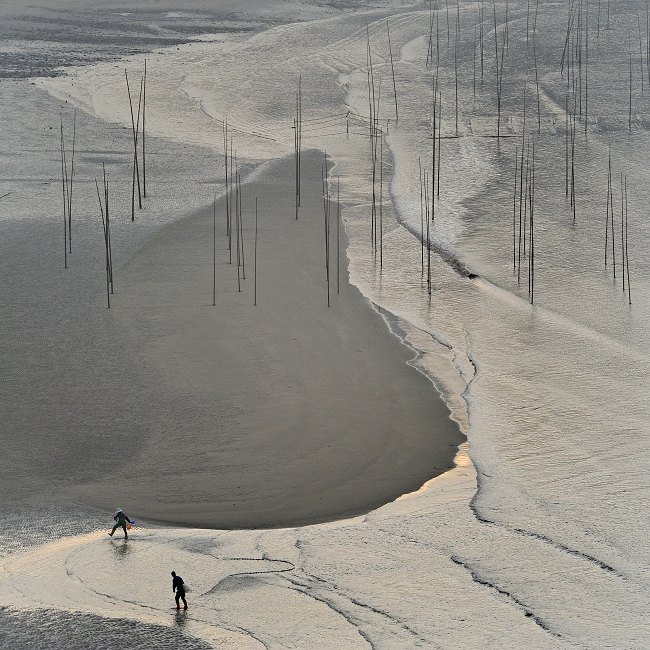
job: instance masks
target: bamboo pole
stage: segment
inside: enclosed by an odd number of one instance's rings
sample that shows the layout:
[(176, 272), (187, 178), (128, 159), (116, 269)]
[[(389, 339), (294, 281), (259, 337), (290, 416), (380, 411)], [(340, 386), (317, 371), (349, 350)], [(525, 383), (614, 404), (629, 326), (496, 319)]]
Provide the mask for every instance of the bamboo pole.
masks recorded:
[(337, 241), (337, 294), (341, 293), (340, 292), (340, 220), (341, 222), (340, 213), (340, 176), (337, 176)]
[(301, 180), (302, 146), (302, 86), (301, 75), (299, 75), (298, 92), (298, 100), (299, 98), (298, 107), (298, 205), (301, 206)]
[(628, 301), (631, 306), (631, 287), (630, 283), (629, 262), (628, 237), (628, 213), (627, 190), (627, 182), (625, 177), (625, 257), (627, 272)]
[(615, 246), (615, 231), (614, 218), (613, 195), (613, 178), (611, 182), (610, 201), (610, 206), (611, 228), (611, 244), (612, 260), (613, 276), (616, 280), (616, 269)]
[(379, 219), (379, 232), (380, 266), (380, 270), (383, 270), (383, 136), (380, 142), (380, 186)]
[(73, 141), (72, 145), (71, 168), (69, 183), (68, 200), (68, 231), (69, 253), (72, 253), (72, 206), (73, 186), (75, 166), (76, 127), (76, 109), (74, 109), (73, 118)]
[(604, 262), (606, 268), (607, 266), (608, 242), (609, 236), (609, 220), (610, 194), (612, 190), (611, 181), (611, 145), (610, 147), (608, 165), (608, 179), (607, 186), (606, 209), (606, 222), (605, 243), (605, 247)]
[[(137, 135), (135, 119), (134, 115), (132, 97), (130, 91), (130, 86), (127, 71), (125, 67), (125, 76), (130, 109), (130, 113), (132, 125), (132, 132), (134, 148), (134, 156), (132, 180), (132, 191), (131, 206), (132, 210), (131, 221), (134, 222), (135, 208), (136, 169), (138, 169), (137, 152)], [(138, 188), (139, 190), (139, 183)]]
[(110, 289), (109, 262), (108, 231), (101, 199), (97, 179), (95, 178), (96, 187), (102, 223), (102, 228), (104, 237), (105, 251), (105, 263), (106, 285), (107, 307), (110, 310)]
[(144, 62), (144, 69), (143, 92), (142, 126), (142, 157), (143, 179), (143, 195), (146, 199), (146, 157), (145, 134), (146, 97), (146, 89), (147, 67), (147, 61), (145, 57)]
[(458, 136), (458, 64), (457, 60), (458, 44), (458, 38), (456, 35), (454, 42), (454, 61), (455, 83), (455, 132)]
[(516, 149), (515, 157), (514, 178), (513, 210), (513, 272), (516, 267), (516, 224), (517, 190), (517, 178), (519, 169), (518, 154), (518, 149)]
[(589, 50), (588, 46), (589, 42), (589, 23), (588, 19), (589, 11), (589, 0), (586, 0), (586, 9), (585, 32), (585, 93), (584, 91), (585, 99), (584, 131), (586, 137), (588, 126), (588, 76), (589, 54)]
[(422, 170), (421, 157), (418, 158), (419, 164), (420, 194), (420, 205), (421, 227), (420, 232), (421, 254), (421, 277), (424, 277), (424, 217), (423, 194), (423, 181)]
[(140, 179), (140, 174), (137, 153), (137, 147), (139, 135), (141, 108), (143, 85), (143, 79), (141, 79), (138, 107), (135, 136), (134, 162), (136, 173), (138, 192), (138, 205), (139, 209), (142, 209), (142, 195)]
[(438, 96), (438, 140), (437, 163), (437, 177), (436, 179), (437, 189), (436, 193), (438, 198), (440, 195), (440, 181), (441, 159), (441, 120), (442, 116), (441, 103), (441, 91), (439, 91)]
[(254, 250), (254, 306), (257, 306), (257, 259), (258, 237), (258, 197), (256, 197), (255, 204), (255, 227)]
[(449, 9), (449, 5), (448, 0), (445, 0), (446, 6), (446, 13), (447, 35), (447, 47), (449, 47), (450, 43), (450, 30)]
[(535, 164), (534, 141), (533, 144), (533, 159), (532, 168), (531, 193), (530, 224), (530, 244), (529, 248), (530, 262), (530, 271), (531, 283), (530, 287), (531, 299), (531, 304), (534, 304), (534, 274), (535, 266), (534, 228), (534, 204), (535, 182)]
[(623, 172), (621, 169), (620, 176), (621, 204), (621, 267), (623, 287), (623, 291), (625, 292), (625, 250), (624, 227), (624, 189)]
[(240, 212), (239, 208), (240, 198), (238, 180), (238, 169), (235, 162), (235, 215), (236, 245), (237, 273), (238, 292), (241, 292), (241, 276), (240, 272), (241, 262), (240, 235), (240, 227), (239, 223), (240, 217)]
[(532, 274), (531, 270), (532, 254), (531, 245), (532, 247), (532, 233), (533, 211), (533, 171), (535, 154), (534, 153), (534, 141), (533, 139), (531, 155), (531, 163), (529, 172), (528, 195), (528, 204), (529, 208), (528, 221), (528, 291), (529, 295), (532, 290)]
[(432, 222), (435, 220), (435, 192), (436, 170), (436, 124), (437, 92), (437, 81), (435, 76), (432, 76), (432, 153), (431, 192), (431, 208), (430, 213)]
[(105, 208), (106, 222), (108, 245), (108, 252), (109, 268), (111, 291), (111, 295), (114, 294), (114, 282), (112, 258), (112, 250), (111, 235), (109, 209), (109, 184), (106, 175), (105, 163), (102, 163), (103, 178), (104, 186)]
[(484, 35), (485, 37), (483, 23), (485, 22), (485, 18), (483, 4), (481, 1), (479, 4), (479, 42), (481, 46), (481, 89), (483, 86), (483, 53)]
[(243, 220), (243, 198), (241, 184), (241, 174), (238, 172), (237, 177), (239, 188), (239, 221), (240, 235), (241, 257), (242, 275), (242, 279), (245, 280), (246, 279), (245, 268), (245, 248), (244, 243)]
[(569, 192), (569, 171), (568, 173), (569, 165), (569, 105), (568, 107), (569, 96), (567, 92), (565, 95), (565, 198), (568, 198)]
[[(524, 192), (523, 183), (523, 175), (522, 178), (522, 182), (520, 185), (520, 208), (519, 219), (518, 242), (518, 249), (517, 264), (518, 268), (517, 277), (518, 284), (520, 283), (521, 267), (522, 237), (522, 232), (523, 222), (522, 216), (525, 218), (525, 213), (522, 215), (522, 202), (524, 211), (526, 206), (525, 205), (527, 194), (527, 181), (526, 184), (526, 189)], [(526, 168), (526, 182), (528, 175), (528, 163), (530, 147), (530, 143), (529, 142), (527, 147)], [(523, 173), (523, 149), (522, 151), (522, 175)]]
[(427, 52), (427, 56), (426, 60), (425, 67), (428, 67), (429, 61), (433, 62), (433, 39), (432, 35), (433, 29), (433, 1), (429, 0), (429, 35)]
[(213, 201), (213, 297), (213, 306), (216, 306), (216, 195)]
[[(230, 156), (230, 191), (228, 196), (230, 217), (230, 232), (229, 239), (230, 261), (232, 264), (232, 238), (233, 216), (233, 202), (236, 202), (236, 195), (233, 196), (234, 161), (235, 159), (233, 153), (233, 139), (231, 135), (229, 148)], [(237, 216), (235, 212), (234, 220), (235, 218), (235, 226), (238, 227), (237, 222)]]
[(64, 269), (68, 268), (67, 262), (68, 248), (67, 221), (67, 202), (66, 181), (67, 171), (66, 173), (65, 150), (63, 128), (63, 120), (61, 116), (60, 137), (61, 163), (62, 183), (63, 211), (64, 235)]
[(322, 166), (323, 207), (324, 215), (325, 253), (326, 282), (327, 284), (327, 306), (331, 307), (330, 292), (330, 272), (329, 229), (329, 192), (328, 181), (327, 158), (327, 154), (325, 151), (325, 160)]
[(395, 112), (395, 118), (397, 123), (399, 121), (398, 108), (398, 104), (396, 87), (396, 83), (394, 67), (392, 51), (390, 35), (389, 24), (387, 19), (387, 24), (388, 42), (390, 58), (392, 77), (394, 94)]
[(529, 141), (527, 151), (526, 169), (525, 178), (524, 201), (523, 229), (523, 233), (522, 245), (524, 257), (525, 262), (526, 250), (526, 232), (528, 215), (529, 211), (530, 193), (529, 175), (530, 173), (529, 159), (530, 155), (530, 143)]
[(501, 105), (500, 80), (499, 76), (500, 70), (499, 62), (498, 43), (497, 21), (496, 8), (496, 0), (493, 4), (494, 30), (495, 50), (495, 61), (496, 83), (497, 105), (497, 139), (500, 139), (500, 111)]
[(229, 169), (228, 150), (228, 127), (227, 116), (224, 121), (223, 128), (224, 154), (225, 182), (225, 203), (226, 225), (226, 233), (228, 240), (229, 264), (232, 264), (232, 240), (231, 223), (230, 202), (229, 195), (230, 193), (228, 167)]
[[(430, 226), (431, 222), (429, 218), (428, 209), (428, 201), (427, 204), (426, 234), (427, 248), (427, 289), (429, 297), (431, 296), (431, 267)], [(425, 170), (425, 198), (428, 191), (428, 184), (427, 173)]]
[(537, 105), (538, 127), (538, 133), (541, 133), (541, 119), (540, 98), (538, 78), (538, 70), (536, 52), (536, 43), (535, 34), (533, 34), (534, 65), (535, 69), (535, 79), (536, 87)]

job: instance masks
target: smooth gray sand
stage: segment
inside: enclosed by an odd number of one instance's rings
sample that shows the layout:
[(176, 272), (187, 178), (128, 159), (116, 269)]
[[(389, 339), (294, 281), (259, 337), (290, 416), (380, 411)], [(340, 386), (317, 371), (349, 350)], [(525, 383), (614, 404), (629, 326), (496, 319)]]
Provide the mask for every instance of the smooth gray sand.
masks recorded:
[[(208, 527), (265, 527), (314, 522), (363, 513), (415, 488), (450, 466), (461, 437), (444, 404), (427, 378), (406, 364), (415, 354), (390, 333), (385, 321), (347, 280), (345, 250), (341, 254), (340, 295), (336, 290), (336, 204), (333, 208), (331, 308), (327, 307), (320, 154), (311, 151), (303, 157), (303, 193), (300, 217), (296, 222), (293, 210), (293, 161), (288, 158), (266, 166), (260, 179), (243, 186), (246, 279), (238, 293), (236, 255), (229, 265), (223, 200), (217, 201), (217, 273), (216, 306), (212, 306), (212, 207), (167, 227), (132, 258), (120, 272), (120, 292), (105, 315), (105, 327), (131, 340), (144, 387), (141, 407), (153, 417), (140, 451), (111, 477), (101, 477), (73, 491), (84, 501), (108, 509), (118, 502), (140, 517)], [(258, 306), (253, 306), (253, 241), (255, 196), (259, 200)], [(161, 418), (146, 398), (149, 391), (166, 406)]]

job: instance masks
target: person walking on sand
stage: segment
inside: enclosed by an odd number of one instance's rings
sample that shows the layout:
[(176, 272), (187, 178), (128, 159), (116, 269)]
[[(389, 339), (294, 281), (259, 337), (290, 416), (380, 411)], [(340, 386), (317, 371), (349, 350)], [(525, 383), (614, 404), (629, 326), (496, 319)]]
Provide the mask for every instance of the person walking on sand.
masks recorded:
[(187, 602), (185, 596), (185, 587), (183, 579), (179, 576), (176, 575), (175, 571), (172, 571), (171, 574), (173, 578), (172, 587), (173, 593), (175, 590), (176, 596), (175, 594), (176, 609), (180, 611), (180, 605), (179, 600), (183, 599), (182, 600), (184, 604), (184, 610), (187, 610), (188, 608)]
[(116, 522), (112, 530), (108, 535), (112, 537), (115, 532), (117, 528), (121, 526), (124, 532), (124, 538), (128, 540), (127, 528), (127, 524), (131, 524), (129, 517), (124, 512), (121, 508), (117, 508), (113, 518)]

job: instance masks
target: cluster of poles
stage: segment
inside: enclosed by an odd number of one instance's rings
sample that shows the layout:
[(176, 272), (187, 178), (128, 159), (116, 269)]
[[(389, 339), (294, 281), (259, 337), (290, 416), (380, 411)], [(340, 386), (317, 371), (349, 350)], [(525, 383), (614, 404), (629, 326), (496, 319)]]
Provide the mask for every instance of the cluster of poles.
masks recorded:
[[(135, 221), (135, 203), (136, 187), (137, 185), (138, 205), (139, 209), (143, 208), (142, 201), (143, 197), (146, 198), (146, 138), (145, 134), (146, 108), (146, 88), (147, 62), (145, 58), (144, 63), (144, 73), (141, 77), (138, 98), (137, 114), (134, 113), (133, 100), (130, 87), (128, 73), (125, 67), (125, 75), (130, 111), (134, 152), (133, 161), (131, 204), (131, 221)], [(142, 181), (141, 183), (140, 167), (138, 150), (139, 140), (141, 143), (141, 151)]]
[[(561, 76), (566, 73), (567, 90), (565, 102), (565, 196), (571, 206), (574, 224), (576, 220), (576, 138), (579, 118), (587, 135), (589, 108), (589, 45), (590, 11), (589, 0), (570, 0), (563, 49), (559, 64)], [(431, 154), (430, 166), (419, 157), (421, 276), (426, 276), (429, 297), (432, 291), (431, 274), (432, 233), (436, 215), (436, 201), (440, 196), (442, 101), (440, 65), (441, 31), (439, 2), (431, 2), (428, 14), (429, 36), (425, 66), (436, 66), (431, 75), (432, 94), (430, 124)], [(535, 142), (526, 138), (526, 79), (524, 83), (522, 144), (515, 152), (513, 208), (513, 265), (519, 285), (522, 280), (522, 268), (527, 268), (530, 302), (534, 302), (534, 253)], [(374, 64), (369, 29), (366, 25), (367, 83), (368, 116), (366, 135), (369, 139), (372, 187), (370, 235), (374, 257), (382, 270), (384, 227), (383, 210), (384, 142), (392, 116), (382, 115), (382, 82)], [(226, 119), (223, 129), (226, 223), (230, 265), (236, 262), (238, 292), (246, 278), (241, 174)], [(486, 33), (493, 29), (496, 90), (496, 137), (501, 138), (501, 108), (505, 56), (509, 49), (509, 3), (505, 2), (505, 23), (499, 25), (495, 1), (487, 17), (484, 1), (479, 2), (474, 26), (473, 91), (476, 95), (477, 69), (479, 65), (482, 86), (485, 66)], [(139, 209), (146, 195), (146, 97), (147, 63), (145, 59), (136, 106), (127, 69), (125, 76), (131, 119), (133, 146), (131, 221), (135, 220), (135, 198), (137, 193)], [(72, 145), (67, 144), (61, 118), (61, 163), (64, 228), (64, 266), (68, 267), (68, 254), (72, 252), (72, 202), (75, 171), (76, 112), (72, 128)], [(303, 143), (303, 84), (299, 76), (295, 98), (295, 114), (293, 121), (295, 168), (295, 218), (298, 219), (301, 202), (301, 175)], [(456, 137), (458, 135), (459, 113), (458, 57), (462, 15), (457, 1), (453, 30), (448, 0), (444, 0), (447, 48), (453, 47)], [(107, 296), (113, 292), (112, 259), (110, 245), (109, 190), (104, 169), (103, 194), (97, 183), (106, 252)], [(330, 265), (331, 194), (326, 158), (322, 173), (327, 301), (330, 306)], [(537, 100), (537, 132), (541, 133), (541, 115), (536, 40), (539, 1), (535, 0), (534, 11), (527, 0), (526, 45), (531, 38)], [(621, 274), (631, 304), (630, 276), (627, 247), (627, 179), (621, 176)], [(612, 266), (616, 277), (614, 205), (610, 155), (608, 179), (605, 258), (606, 266), (611, 243)], [(650, 5), (646, 2), (645, 67), (640, 15), (637, 20), (642, 93), (645, 73), (650, 84)], [(384, 61), (390, 64), (395, 123), (399, 123), (399, 106), (390, 28), (386, 20), (388, 51)], [(306, 130), (331, 128), (340, 116), (307, 121)], [(630, 46), (629, 126), (631, 130), (633, 76), (632, 51)], [(213, 252), (213, 306), (216, 302), (216, 248)], [(599, 39), (601, 28), (601, 4), (599, 0), (595, 33)], [(350, 110), (345, 116), (345, 133), (350, 134)], [(606, 30), (610, 29), (610, 10), (608, 0), (606, 6)], [(216, 202), (214, 198), (213, 237), (216, 242)], [(257, 248), (257, 204), (256, 200), (255, 252)], [(340, 214), (340, 206), (337, 213), (337, 251)], [(257, 301), (257, 278), (255, 270), (255, 305)], [(337, 291), (339, 286), (337, 253)]]
[(75, 155), (76, 135), (76, 108), (73, 114), (73, 129), (71, 155), (69, 165), (64, 132), (63, 117), (61, 117), (60, 130), (60, 147), (61, 167), (63, 210), (64, 240), (64, 268), (68, 269), (68, 254), (72, 253), (72, 211), (73, 185), (75, 170), (74, 159)]
[[(390, 122), (390, 118), (381, 117), (381, 77), (375, 84), (375, 73), (373, 62), (369, 26), (366, 30), (367, 39), (366, 56), (367, 69), (368, 129), (370, 149), (372, 192), (370, 238), (375, 260), (379, 260), (380, 269), (383, 269), (383, 177), (384, 165), (383, 142)], [(399, 122), (399, 111), (397, 89), (389, 23), (387, 22), (388, 47), (394, 97), (395, 123)], [(386, 123), (386, 132), (382, 127), (384, 119)]]
[(424, 251), (426, 245), (426, 266), (427, 290), (430, 298), (432, 292), (431, 273), (431, 243), (432, 229), (435, 222), (435, 199), (440, 196), (441, 124), (442, 110), (441, 103), (442, 99), (438, 84), (438, 78), (432, 74), (431, 145), (431, 170), (423, 169), (421, 158), (418, 159), (420, 187), (420, 214), (421, 272), (423, 277), (425, 272), (425, 255)]
[[(620, 264), (623, 290), (624, 294), (627, 286), (628, 302), (631, 306), (631, 291), (628, 248), (628, 208), (627, 179), (621, 170), (620, 177)], [(604, 258), (606, 268), (608, 264), (608, 250), (611, 239), (611, 259), (614, 279), (616, 279), (616, 248), (615, 244), (616, 234), (614, 200), (614, 189), (611, 165), (611, 151), (608, 160), (608, 170), (606, 222), (605, 235), (605, 251)]]
[(114, 292), (113, 276), (112, 253), (110, 229), (109, 204), (109, 184), (106, 175), (105, 165), (102, 163), (103, 181), (103, 193), (100, 193), (97, 177), (95, 181), (103, 229), (105, 249), (106, 292), (107, 298), (107, 308), (110, 308), (110, 297)]
[(242, 291), (242, 280), (246, 280), (246, 266), (244, 242), (243, 205), (241, 175), (236, 153), (233, 148), (233, 140), (228, 131), (228, 123), (226, 118), (223, 127), (224, 161), (225, 171), (226, 234), (228, 242), (229, 264), (233, 264), (233, 239), (235, 247), (234, 255), (237, 269), (237, 280), (238, 292)]
[[(145, 134), (146, 88), (146, 77), (147, 63), (145, 59), (144, 66), (144, 74), (141, 79), (137, 113), (137, 119), (134, 113), (132, 97), (126, 68), (125, 74), (131, 117), (134, 152), (133, 161), (132, 202), (131, 220), (134, 221), (135, 211), (135, 191), (137, 185), (139, 206), (142, 209), (142, 198), (146, 197)], [(76, 121), (76, 109), (73, 114), (72, 135), (72, 143), (71, 148), (66, 142), (63, 115), (60, 124), (60, 145), (64, 238), (64, 268), (68, 269), (68, 257), (72, 252), (72, 223), (73, 193), (75, 173)], [(107, 300), (107, 307), (110, 308), (110, 297), (114, 291), (112, 255), (109, 208), (109, 185), (104, 164), (102, 164), (102, 191), (100, 191), (99, 182), (95, 179), (104, 239)], [(140, 180), (140, 159), (142, 170), (142, 184)], [(141, 156), (139, 156), (139, 143), (141, 147)]]
[[(521, 284), (522, 252), (525, 260), (528, 254), (528, 292), (531, 304), (534, 303), (534, 204), (535, 182), (535, 142), (526, 141), (524, 130), (522, 141), (521, 158), (517, 149), (515, 155), (513, 208), (513, 271), (517, 270), (517, 282)], [(524, 169), (524, 151), (526, 152), (525, 159), (525, 172)], [(528, 251), (525, 243), (528, 236)]]

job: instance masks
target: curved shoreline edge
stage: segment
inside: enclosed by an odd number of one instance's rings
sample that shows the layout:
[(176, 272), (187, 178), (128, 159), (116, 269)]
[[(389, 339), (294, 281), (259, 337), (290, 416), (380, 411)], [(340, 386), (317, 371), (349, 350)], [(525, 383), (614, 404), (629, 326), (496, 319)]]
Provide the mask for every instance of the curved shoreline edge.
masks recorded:
[[(116, 308), (106, 315), (106, 326), (129, 334), (127, 346), (140, 351), (144, 384), (153, 380), (151, 402), (163, 407), (154, 414), (150, 435), (121, 484), (108, 490), (103, 479), (72, 489), (83, 503), (106, 508), (116, 500), (126, 502), (146, 520), (208, 528), (265, 528), (312, 524), (365, 514), (408, 493), (453, 467), (459, 444), (465, 440), (429, 377), (407, 364), (418, 352), (395, 334), (356, 287), (349, 284), (345, 254), (338, 295), (333, 278), (330, 286), (331, 308), (327, 308), (324, 260), (324, 232), (319, 172), (321, 153), (305, 152), (306, 193), (299, 221), (293, 217), (290, 158), (274, 162), (242, 188), (248, 279), (240, 280), (241, 292), (237, 290), (236, 264), (228, 264), (223, 209), (217, 226), (222, 257), (217, 270), (217, 307), (206, 304), (212, 288), (212, 207), (165, 227), (125, 264)], [(260, 196), (258, 307), (251, 306), (253, 195)], [(190, 421), (194, 430), (180, 430), (181, 443), (172, 433)]]

